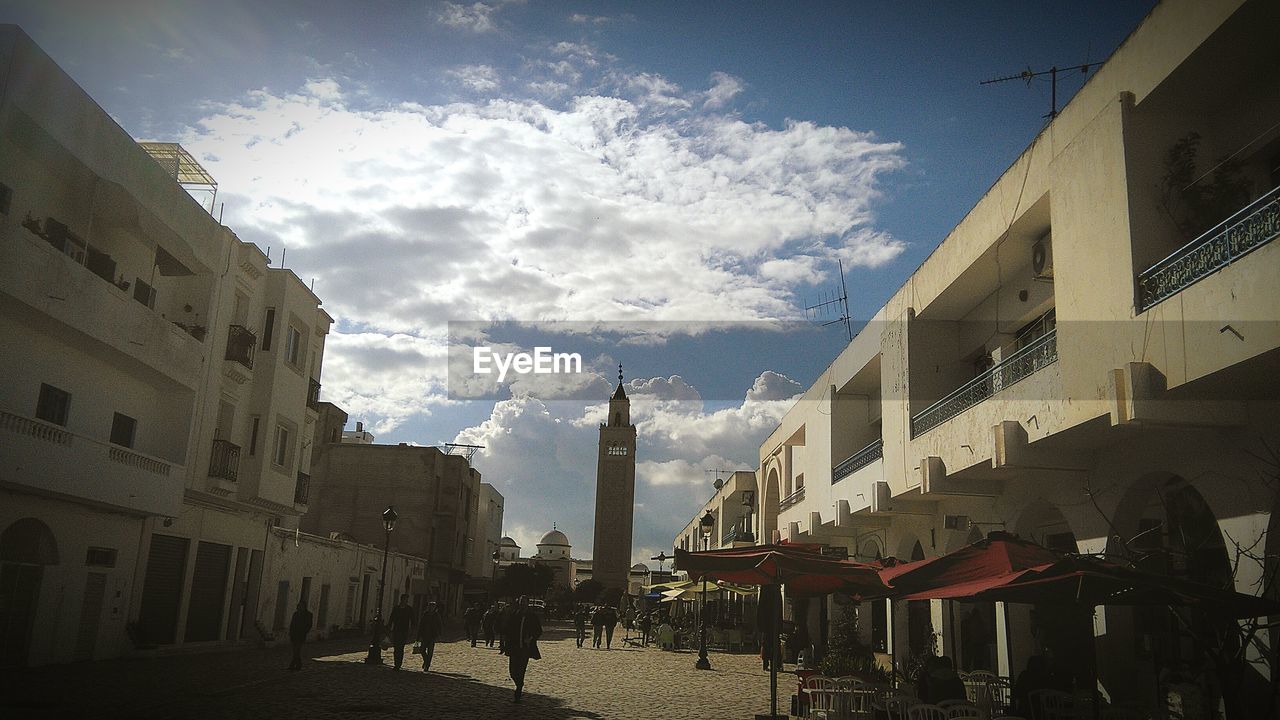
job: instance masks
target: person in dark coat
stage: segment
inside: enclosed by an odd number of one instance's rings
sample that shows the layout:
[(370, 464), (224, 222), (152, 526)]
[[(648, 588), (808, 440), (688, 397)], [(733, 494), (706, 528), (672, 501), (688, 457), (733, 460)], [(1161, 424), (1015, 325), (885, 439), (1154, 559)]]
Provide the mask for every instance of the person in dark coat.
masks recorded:
[(606, 649), (610, 649), (613, 633), (619, 621), (617, 610), (611, 606), (606, 606), (602, 611), (602, 622), (604, 626), (605, 635)]
[(774, 667), (781, 672), (783, 667), (779, 640), (780, 630), (781, 596), (779, 585), (761, 585), (757, 608), (757, 626), (760, 636), (760, 651), (763, 670), (768, 671), (772, 662)]
[(541, 622), (536, 612), (529, 608), (527, 596), (521, 596), (518, 600), (515, 608), (503, 625), (504, 652), (509, 658), (509, 674), (515, 685), (514, 702), (520, 702), (529, 659), (542, 659), (536, 643), (542, 632)]
[(588, 614), (585, 608), (579, 607), (574, 614), (574, 619), (576, 635), (576, 642), (578, 649), (583, 646), (587, 636), (586, 626)]
[(401, 594), (399, 604), (392, 608), (388, 621), (394, 657), (394, 669), (399, 670), (403, 662), (404, 650), (405, 645), (409, 643), (411, 636), (411, 630), (414, 620), (414, 614), (412, 609), (408, 604), (408, 595)]
[(464, 623), (467, 639), (470, 641), (471, 647), (475, 647), (479, 639), (481, 620), (481, 609), (477, 604), (471, 604), (464, 613)]
[(593, 648), (600, 648), (604, 626), (603, 621), (603, 606), (595, 606), (591, 614), (591, 621), (593, 629)]
[(481, 620), (482, 628), (484, 634), (486, 647), (493, 647), (497, 632), (498, 616), (497, 605), (491, 605), (484, 613)]
[(1048, 658), (1042, 655), (1036, 655), (1029, 657), (1025, 668), (1018, 676), (1012, 687), (1012, 699), (1014, 710), (1027, 717), (1032, 717), (1039, 711), (1031, 705), (1030, 694), (1037, 690), (1050, 689), (1054, 687), (1052, 680)]
[(958, 700), (963, 702), (967, 700), (964, 684), (954, 670), (954, 664), (949, 656), (929, 657), (917, 683), (918, 696), (926, 703), (937, 704), (947, 700)]
[(301, 671), (302, 661), (301, 655), (303, 644), (313, 626), (313, 616), (307, 609), (305, 600), (300, 600), (290, 622), (289, 633), (292, 651), (292, 658), (288, 670), (293, 671)]
[(429, 671), (433, 656), (435, 643), (442, 630), (442, 621), (435, 602), (428, 602), (425, 607), (418, 621), (418, 640), (422, 646), (423, 672)]

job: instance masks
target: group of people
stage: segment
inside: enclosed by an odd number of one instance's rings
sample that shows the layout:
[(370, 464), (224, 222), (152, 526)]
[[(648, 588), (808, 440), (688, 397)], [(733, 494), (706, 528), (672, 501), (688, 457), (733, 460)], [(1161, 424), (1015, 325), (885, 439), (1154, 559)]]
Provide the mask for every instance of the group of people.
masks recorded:
[(501, 619), (502, 609), (496, 604), (490, 604), (487, 608), (475, 603), (468, 607), (463, 616), (466, 635), (472, 647), (476, 647), (479, 641), (482, 633), (485, 646), (492, 647), (501, 625)]
[(589, 620), (593, 629), (593, 648), (600, 648), (603, 640), (606, 649), (611, 649), (611, 644), (614, 631), (619, 621), (619, 617), (616, 609), (608, 605), (593, 606), (582, 606), (577, 609), (574, 614), (577, 647), (582, 648), (586, 639), (586, 627)]

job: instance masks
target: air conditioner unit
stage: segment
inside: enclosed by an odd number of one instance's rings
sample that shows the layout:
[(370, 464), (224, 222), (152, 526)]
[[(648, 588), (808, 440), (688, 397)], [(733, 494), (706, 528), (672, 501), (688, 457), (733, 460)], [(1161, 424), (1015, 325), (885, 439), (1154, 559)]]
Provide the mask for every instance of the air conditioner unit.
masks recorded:
[(1051, 233), (1047, 233), (1035, 242), (1032, 249), (1032, 269), (1036, 278), (1053, 278), (1053, 262), (1051, 238)]

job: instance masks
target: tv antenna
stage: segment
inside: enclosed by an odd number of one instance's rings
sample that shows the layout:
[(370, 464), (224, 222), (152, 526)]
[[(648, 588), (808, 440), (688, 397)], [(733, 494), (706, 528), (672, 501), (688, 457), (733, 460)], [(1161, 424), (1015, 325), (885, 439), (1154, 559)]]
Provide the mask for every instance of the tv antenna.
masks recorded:
[(1082, 74), (1086, 74), (1098, 63), (1084, 63), (1078, 65), (1060, 68), (1055, 65), (1048, 70), (1034, 71), (1029, 67), (1017, 74), (980, 81), (981, 85), (995, 84), (1013, 80), (1024, 80), (1029, 88), (1034, 78), (1046, 75), (1050, 75), (1051, 83), (1051, 108), (1049, 113), (1043, 117), (1053, 120), (1058, 114), (1056, 89), (1058, 74), (1079, 70)]
[(821, 323), (822, 328), (839, 322), (844, 325), (848, 339), (852, 340), (851, 318), (849, 312), (847, 290), (843, 272), (842, 261), (838, 260), (838, 264), (840, 280), (838, 291), (833, 291), (829, 294), (820, 291), (818, 302), (805, 308), (807, 315), (816, 320), (821, 316), (828, 316), (833, 313), (839, 315), (833, 319)]
[(737, 471), (726, 469), (715, 468), (713, 469), (705, 469), (703, 473), (713, 473), (715, 477), (714, 482), (715, 487), (718, 491), (723, 485), (723, 481), (720, 474), (730, 475)]
[(475, 453), (486, 446), (478, 445), (459, 444), (451, 443), (444, 443), (445, 453), (451, 455), (456, 454), (465, 456), (466, 460), (470, 464)]

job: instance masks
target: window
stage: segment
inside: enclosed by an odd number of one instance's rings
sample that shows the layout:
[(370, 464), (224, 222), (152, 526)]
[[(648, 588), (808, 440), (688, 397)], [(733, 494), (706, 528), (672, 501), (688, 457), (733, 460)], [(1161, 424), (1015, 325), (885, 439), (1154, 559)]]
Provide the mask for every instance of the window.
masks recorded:
[(252, 456), (256, 455), (260, 424), (260, 417), (254, 416), (251, 420), (251, 429), (248, 447), (248, 454)]
[(154, 309), (156, 297), (156, 290), (146, 282), (140, 278), (135, 278), (134, 289), (134, 299), (149, 308)]
[(265, 313), (262, 346), (262, 351), (270, 351), (273, 337), (275, 318), (276, 311), (274, 307), (267, 307)]
[(625, 456), (628, 454), (628, 450), (625, 444), (617, 443), (610, 443), (607, 448), (607, 455), (612, 456)]
[(8, 215), (11, 209), (12, 189), (8, 186), (6, 184), (0, 183), (0, 214)]
[(110, 437), (110, 443), (128, 448), (133, 448), (136, 429), (136, 419), (119, 413), (114, 413), (113, 418)]
[(87, 550), (85, 565), (111, 568), (116, 566), (117, 554), (117, 550), (113, 548), (90, 546)]
[(62, 389), (42, 383), (40, 389), (36, 413), (36, 418), (61, 426), (66, 426), (69, 414), (70, 394)]
[(290, 434), (289, 429), (282, 425), (278, 425), (276, 429), (275, 444), (273, 459), (274, 464), (282, 467), (287, 466), (289, 458), (289, 448)]
[(285, 356), (286, 360), (292, 365), (301, 367), (302, 353), (302, 334), (295, 326), (289, 325), (287, 329)]

